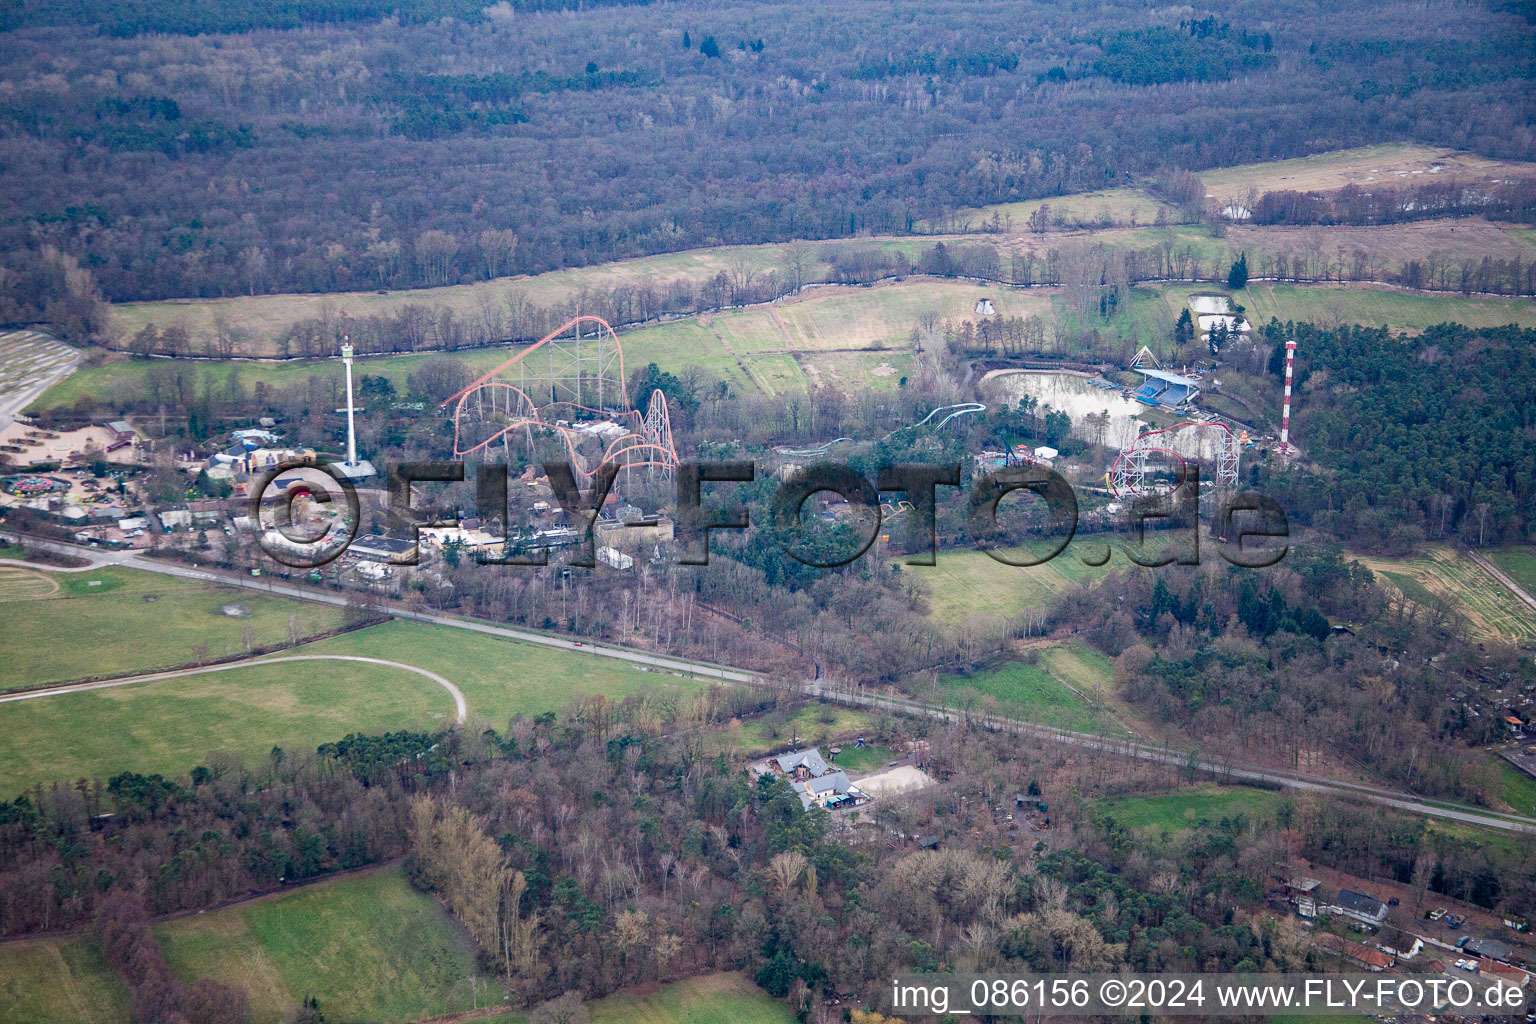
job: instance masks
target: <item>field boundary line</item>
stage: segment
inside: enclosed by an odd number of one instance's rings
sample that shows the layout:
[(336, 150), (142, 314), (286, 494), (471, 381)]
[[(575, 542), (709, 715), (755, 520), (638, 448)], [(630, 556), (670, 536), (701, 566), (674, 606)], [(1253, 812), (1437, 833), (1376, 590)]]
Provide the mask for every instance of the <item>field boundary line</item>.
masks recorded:
[(468, 710), (464, 696), (456, 685), (444, 677), (429, 670), (401, 662), (357, 655), (309, 654), (274, 657), (255, 657), (238, 662), (138, 675), (108, 680), (39, 689), (4, 695), (0, 695), (0, 704), (130, 685), (280, 663), (302, 661), (342, 661), (371, 664), (405, 670), (425, 677), (448, 690), (456, 705), (457, 724), (463, 725), (467, 721)]

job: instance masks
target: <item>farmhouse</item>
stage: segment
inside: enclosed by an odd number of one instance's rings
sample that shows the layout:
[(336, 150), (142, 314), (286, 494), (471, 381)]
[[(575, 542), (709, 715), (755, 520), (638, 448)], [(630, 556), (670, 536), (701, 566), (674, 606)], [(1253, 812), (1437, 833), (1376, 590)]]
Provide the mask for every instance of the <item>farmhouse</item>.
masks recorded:
[(832, 809), (855, 806), (867, 802), (868, 798), (859, 788), (853, 785), (845, 772), (829, 765), (821, 755), (818, 748), (813, 747), (774, 756), (751, 766), (752, 775), (758, 778), (768, 775), (779, 776), (792, 786), (806, 811), (816, 806)]

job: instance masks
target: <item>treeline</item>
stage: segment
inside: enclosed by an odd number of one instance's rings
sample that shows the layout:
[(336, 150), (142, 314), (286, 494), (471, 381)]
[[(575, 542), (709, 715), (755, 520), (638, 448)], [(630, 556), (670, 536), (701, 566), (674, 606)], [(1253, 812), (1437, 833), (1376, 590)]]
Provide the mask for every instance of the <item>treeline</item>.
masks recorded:
[(1405, 187), (1380, 182), (1367, 186), (1350, 184), (1335, 192), (1268, 191), (1249, 207), (1250, 223), (1261, 225), (1379, 225), (1449, 217), (1478, 216), (1526, 224), (1536, 219), (1536, 177), (1512, 180), (1468, 183), (1452, 179)]
[[(1510, 86), (1529, 76), (1528, 29), (1515, 15), (1483, 11), (1422, 31), (1476, 58), (1477, 74), (1451, 82), (1403, 69), (1404, 34), (1423, 22), (1406, 0), (1299, 21), (1267, 37), (1269, 12), (1245, 2), (1227, 12), (1234, 29), (1168, 25), (1135, 4), (992, 5), (958, 21), (937, 10), (895, 20), (874, 0), (824, 10), (750, 2), (712, 13), (707, 25), (692, 24), (667, 5), (575, 5), (562, 0), (467, 8), (457, 0), (430, 0), (381, 8), (371, 0), (242, 5), (72, 2), (8, 7), (11, 92), (0, 115), (0, 150), (9, 168), (0, 196), (16, 214), (0, 225), (0, 249), (22, 251), (53, 243), (92, 270), (111, 300), (430, 286), (496, 277), (473, 243), (486, 230), (516, 232), (520, 242), (499, 273), (530, 273), (704, 246), (908, 231), (951, 210), (1116, 186), (1168, 167), (1198, 169), (1409, 137), (1501, 157), (1530, 158), (1531, 91)], [(416, 241), (434, 230), (458, 241), (443, 259), (411, 260)], [(152, 98), (176, 104), (175, 121), (134, 104)], [(517, 12), (578, 6), (559, 23)], [(1330, 42), (1353, 46), (1348, 60), (1312, 56)], [(1090, 72), (1061, 82), (1051, 68)], [(705, 41), (682, 46), (690, 27)], [(1380, 88), (1356, 94), (1362, 78)]]
[(130, 890), (113, 890), (100, 904), (94, 919), (94, 933), (106, 960), (128, 987), (135, 1024), (248, 1024), (251, 1018), (248, 994), (242, 986), (230, 985), (211, 978), (201, 978), (185, 987), (173, 977), (159, 941), (151, 929), (151, 917), (143, 898)]
[[(438, 735), (453, 769), (396, 775), (366, 789), (394, 848), (408, 848), (408, 877), (437, 894), (479, 946), (481, 969), (496, 976), (513, 1007), (596, 998), (632, 984), (656, 984), (718, 970), (742, 970), (796, 1013), (814, 1021), (834, 1005), (875, 1006), (891, 975), (905, 971), (1301, 971), (1325, 963), (1303, 935), (1260, 914), (1267, 891), (1293, 852), (1368, 876), (1406, 872), (1432, 889), (1498, 907), (1521, 907), (1531, 897), (1531, 850), (1486, 843), (1463, 863), (1466, 842), (1372, 811), (1285, 800), (1190, 823), (1151, 845), (1126, 828), (1099, 796), (1167, 793), (1179, 770), (1113, 758), (1081, 759), (1065, 748), (1028, 746), (963, 722), (880, 720), (870, 732), (895, 750), (921, 742), (927, 769), (942, 785), (873, 803), (857, 819), (804, 811), (794, 791), (774, 778), (756, 781), (742, 768), (740, 715), (763, 709), (763, 695), (713, 690), (665, 704), (633, 696), (619, 703), (595, 698), (561, 712), (514, 718), (504, 729)], [(93, 916), (112, 964), (140, 967), (135, 988), (161, 1009), (178, 998), (144, 918), (179, 893), (181, 852), (194, 843), (209, 807), (239, 810), (252, 797), (214, 799), (240, 775), (251, 792), (270, 782), (263, 767), (251, 767), (151, 808), (133, 802), (118, 817), (81, 824), (58, 788), (37, 805), (8, 803), (0, 830), (0, 894), (8, 910), (23, 896), (52, 905), (56, 924)], [(342, 832), (346, 803), (322, 792), (355, 787), (356, 777), (323, 758), (294, 764), (279, 786), (320, 790), (320, 803), (293, 809), (305, 829)], [(1049, 803), (1052, 829), (1029, 831), (996, 809), (1024, 792)], [(79, 896), (28, 879), (69, 877), (81, 870), (109, 876)], [(12, 935), (47, 927), (38, 917), (6, 915)], [(224, 1019), (191, 1016), (197, 982), (178, 997), (188, 1021)], [(237, 1008), (237, 992), (223, 989), (221, 1006)], [(918, 848), (917, 836), (931, 836), (937, 849)]]

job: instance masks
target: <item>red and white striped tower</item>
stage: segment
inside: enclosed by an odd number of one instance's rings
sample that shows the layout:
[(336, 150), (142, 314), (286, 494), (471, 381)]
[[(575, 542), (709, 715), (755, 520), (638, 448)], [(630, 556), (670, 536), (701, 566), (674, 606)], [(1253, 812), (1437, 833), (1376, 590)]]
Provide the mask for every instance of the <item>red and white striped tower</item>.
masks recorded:
[(1298, 343), (1293, 339), (1286, 342), (1285, 380), (1282, 423), (1280, 439), (1280, 448), (1282, 453), (1290, 453), (1290, 448), (1288, 440), (1293, 378), (1294, 353)]

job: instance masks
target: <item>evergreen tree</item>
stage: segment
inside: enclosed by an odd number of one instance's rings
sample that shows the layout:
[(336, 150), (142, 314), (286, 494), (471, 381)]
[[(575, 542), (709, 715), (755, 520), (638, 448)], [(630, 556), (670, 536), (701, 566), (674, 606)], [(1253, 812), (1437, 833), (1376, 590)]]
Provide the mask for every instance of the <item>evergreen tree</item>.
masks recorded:
[(691, 49), (692, 44), (689, 32), (685, 28), (682, 44), (685, 50)]
[(1246, 253), (1242, 253), (1231, 267), (1227, 277), (1227, 285), (1229, 289), (1238, 290), (1245, 288), (1249, 278), (1248, 266), (1246, 262)]
[(1188, 308), (1186, 307), (1181, 312), (1176, 322), (1174, 330), (1174, 340), (1176, 344), (1182, 346), (1193, 339), (1195, 332), (1195, 326)]
[(713, 36), (707, 36), (700, 45), (699, 52), (704, 56), (708, 58), (718, 58), (721, 54), (717, 43)]

